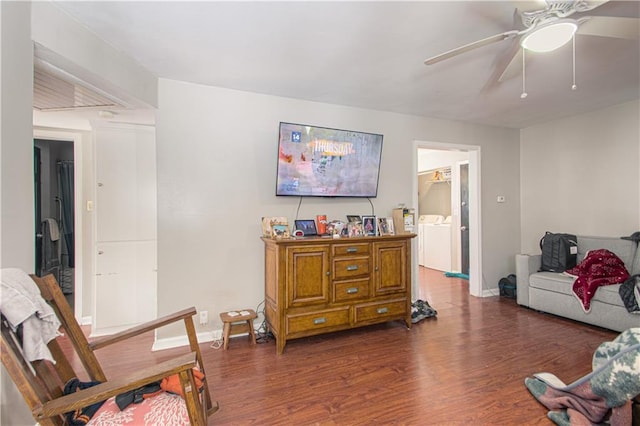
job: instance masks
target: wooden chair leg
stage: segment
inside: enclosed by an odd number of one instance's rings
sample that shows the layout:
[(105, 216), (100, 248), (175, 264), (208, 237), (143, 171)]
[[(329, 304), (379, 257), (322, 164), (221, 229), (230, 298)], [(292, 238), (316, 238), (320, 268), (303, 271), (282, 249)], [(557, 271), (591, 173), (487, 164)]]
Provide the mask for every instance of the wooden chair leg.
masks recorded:
[(256, 344), (256, 340), (255, 331), (253, 325), (253, 320), (247, 320), (247, 322), (249, 333), (249, 337), (251, 344), (255, 345)]
[(231, 323), (227, 322), (224, 323), (223, 334), (223, 349), (226, 350), (228, 349), (230, 334), (231, 327)]

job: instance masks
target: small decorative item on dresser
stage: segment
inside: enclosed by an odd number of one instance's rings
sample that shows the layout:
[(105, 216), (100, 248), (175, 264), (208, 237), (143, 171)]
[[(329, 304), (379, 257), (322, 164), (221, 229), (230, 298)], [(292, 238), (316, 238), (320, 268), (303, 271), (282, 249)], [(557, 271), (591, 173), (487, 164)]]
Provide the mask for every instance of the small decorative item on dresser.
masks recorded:
[(334, 238), (339, 238), (342, 236), (342, 232), (346, 225), (345, 223), (339, 220), (332, 220), (328, 225), (328, 233)]
[(349, 223), (356, 222), (361, 222), (362, 219), (361, 218), (359, 215), (347, 215), (347, 220)]
[(318, 234), (316, 229), (316, 225), (313, 219), (308, 220), (295, 220), (294, 222), (296, 230), (301, 230), (304, 236), (317, 236)]
[(323, 235), (327, 234), (327, 219), (326, 215), (318, 215), (316, 216), (317, 226), (317, 232), (319, 235)]
[(287, 228), (287, 234), (288, 232), (288, 219), (285, 217), (262, 217), (261, 223), (262, 227), (262, 231), (263, 237), (274, 237), (274, 233), (273, 226), (276, 225), (285, 225)]

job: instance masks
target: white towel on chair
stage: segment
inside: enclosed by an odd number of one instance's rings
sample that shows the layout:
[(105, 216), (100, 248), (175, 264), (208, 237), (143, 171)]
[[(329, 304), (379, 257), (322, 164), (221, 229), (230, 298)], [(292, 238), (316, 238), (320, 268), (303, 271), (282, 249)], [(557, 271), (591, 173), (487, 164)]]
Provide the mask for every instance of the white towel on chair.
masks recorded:
[(22, 323), (23, 329), (23, 340), (22, 344), (25, 355), (30, 361), (43, 359), (55, 362), (52, 355), (47, 346), (50, 341), (59, 335), (60, 323), (54, 311), (42, 297), (38, 287), (28, 274), (18, 268), (5, 268), (0, 271), (1, 281), (0, 311), (7, 319), (14, 330)]
[(50, 236), (51, 241), (55, 241), (59, 240), (60, 236), (60, 231), (58, 223), (54, 218), (46, 218), (45, 221), (47, 221), (49, 230)]

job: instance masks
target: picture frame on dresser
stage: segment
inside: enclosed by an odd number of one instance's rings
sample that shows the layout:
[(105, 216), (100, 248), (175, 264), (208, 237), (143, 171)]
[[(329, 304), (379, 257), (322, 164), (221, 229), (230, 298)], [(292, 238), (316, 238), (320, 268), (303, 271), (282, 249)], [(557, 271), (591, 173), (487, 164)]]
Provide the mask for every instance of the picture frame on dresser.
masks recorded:
[(386, 220), (388, 225), (389, 233), (388, 235), (395, 235), (395, 231), (393, 218), (391, 217), (387, 217)]
[(383, 236), (390, 235), (394, 235), (393, 230), (393, 220), (389, 218), (385, 217), (378, 217), (377, 219), (378, 235)]
[(362, 222), (365, 236), (376, 236), (377, 234), (377, 225), (376, 216), (370, 215), (372, 216), (362, 216)]
[(357, 222), (361, 222), (362, 220), (360, 216), (361, 215), (346, 215), (348, 223)]
[(347, 225), (348, 237), (360, 237), (364, 236), (364, 230), (361, 222), (349, 222)]
[(273, 224), (272, 227), (272, 232), (271, 236), (272, 238), (281, 239), (290, 238), (290, 234), (288, 225), (284, 224)]

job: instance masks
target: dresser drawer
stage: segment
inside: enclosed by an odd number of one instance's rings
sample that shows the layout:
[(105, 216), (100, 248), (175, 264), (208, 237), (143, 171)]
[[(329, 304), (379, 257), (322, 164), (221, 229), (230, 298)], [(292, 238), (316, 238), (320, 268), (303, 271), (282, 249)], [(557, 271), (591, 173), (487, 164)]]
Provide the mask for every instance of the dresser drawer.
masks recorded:
[(367, 298), (369, 297), (370, 281), (370, 277), (361, 279), (357, 279), (334, 283), (333, 288), (333, 301), (337, 303)]
[(345, 258), (335, 259), (333, 262), (333, 278), (338, 280), (361, 276), (369, 275), (370, 271), (370, 257), (358, 257), (356, 258)]
[(355, 323), (384, 321), (388, 318), (397, 318), (407, 314), (407, 301), (404, 299), (395, 299), (383, 302), (377, 302), (359, 305), (355, 305)]
[(342, 308), (295, 315), (287, 315), (286, 319), (287, 327), (287, 334), (292, 334), (334, 327), (345, 326), (350, 324), (349, 306)]
[(344, 256), (348, 255), (351, 256), (355, 255), (359, 256), (364, 255), (369, 255), (370, 251), (370, 243), (356, 243), (352, 244), (333, 244), (333, 256)]

